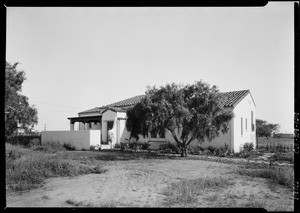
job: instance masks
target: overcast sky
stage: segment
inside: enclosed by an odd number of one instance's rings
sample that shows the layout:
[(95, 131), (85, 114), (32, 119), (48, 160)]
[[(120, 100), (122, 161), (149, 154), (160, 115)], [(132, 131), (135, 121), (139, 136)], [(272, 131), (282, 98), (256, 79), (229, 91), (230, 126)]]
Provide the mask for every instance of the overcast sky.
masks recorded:
[(294, 92), (293, 9), (293, 2), (272, 2), (264, 7), (202, 7), (181, 7), (168, 8), (164, 7), (102, 8), (87, 8), (7, 7), (7, 27), (6, 60), (11, 63), (20, 62), (19, 68), (26, 72), (27, 81), (23, 85), (23, 94), (28, 96), (30, 104), (34, 104), (38, 110), (39, 122), (35, 129), (43, 131), (46, 124), (46, 130), (69, 130), (69, 121), (66, 117), (76, 117), (78, 112), (136, 96), (144, 93), (147, 85), (164, 85), (168, 83), (192, 83), (201, 79), (211, 85), (216, 85), (221, 92), (249, 89), (254, 99), (258, 118), (274, 123), (280, 123), (280, 132), (293, 133)]

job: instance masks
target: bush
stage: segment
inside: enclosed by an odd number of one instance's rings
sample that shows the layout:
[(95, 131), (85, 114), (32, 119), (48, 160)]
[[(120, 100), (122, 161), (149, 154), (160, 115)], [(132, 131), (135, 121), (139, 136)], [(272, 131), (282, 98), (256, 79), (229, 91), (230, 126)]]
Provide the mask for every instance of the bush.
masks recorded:
[(123, 151), (129, 148), (129, 143), (121, 143), (120, 145), (121, 151)]
[(171, 143), (169, 142), (165, 144), (161, 144), (159, 147), (159, 150), (163, 150), (168, 153), (173, 153), (178, 154), (180, 153), (180, 149), (178, 148), (177, 144)]
[(214, 153), (216, 149), (216, 147), (210, 146), (209, 145), (206, 149), (210, 151), (210, 153)]
[(143, 150), (148, 150), (150, 146), (150, 144), (146, 142), (144, 143), (139, 144), (142, 145), (139, 147)]
[(194, 155), (198, 155), (203, 151), (205, 150), (200, 146), (199, 145), (197, 146), (189, 146), (188, 149), (188, 153)]
[(68, 143), (64, 143), (63, 146), (66, 150), (71, 151), (76, 150), (75, 146), (71, 145), (73, 144)]
[(140, 143), (138, 142), (132, 142), (130, 143), (129, 144), (129, 149), (132, 149), (136, 151), (136, 150), (140, 148)]
[(252, 143), (248, 143), (248, 142), (244, 144), (243, 147), (243, 151), (249, 152), (253, 150), (254, 150), (254, 144)]
[(45, 152), (54, 153), (60, 151), (65, 151), (66, 149), (66, 148), (62, 146), (59, 142), (49, 142), (45, 143), (39, 146), (35, 146), (31, 148), (36, 151), (41, 151)]

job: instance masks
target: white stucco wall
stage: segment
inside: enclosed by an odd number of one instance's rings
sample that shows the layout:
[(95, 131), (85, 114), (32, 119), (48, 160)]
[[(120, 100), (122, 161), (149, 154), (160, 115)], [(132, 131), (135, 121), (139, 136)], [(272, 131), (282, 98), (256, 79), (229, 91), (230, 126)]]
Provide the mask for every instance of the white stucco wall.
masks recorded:
[(114, 136), (114, 140), (112, 142), (112, 147), (116, 142), (116, 137), (117, 133), (116, 130), (117, 124), (116, 126), (117, 118), (117, 113), (110, 110), (108, 110), (102, 114), (102, 141), (105, 142), (108, 140), (107, 129), (107, 121), (113, 121), (113, 128), (111, 130)]
[(100, 145), (100, 130), (82, 130), (78, 131), (42, 131), (41, 134), (41, 143), (43, 144), (49, 142), (57, 142), (61, 144), (68, 143), (72, 144), (78, 150), (85, 149), (89, 150), (91, 145), (96, 145), (96, 144)]
[[(255, 138), (256, 132), (255, 122), (256, 116), (256, 108), (250, 94), (248, 94), (234, 109), (234, 115), (235, 113), (234, 122), (234, 150), (235, 152), (239, 152), (244, 143), (249, 142), (253, 143), (255, 147), (256, 145), (256, 136)], [(251, 111), (253, 111), (253, 113), (254, 131), (251, 130)], [(243, 135), (241, 135), (241, 118), (243, 118)], [(247, 130), (246, 127), (246, 118), (247, 120)]]

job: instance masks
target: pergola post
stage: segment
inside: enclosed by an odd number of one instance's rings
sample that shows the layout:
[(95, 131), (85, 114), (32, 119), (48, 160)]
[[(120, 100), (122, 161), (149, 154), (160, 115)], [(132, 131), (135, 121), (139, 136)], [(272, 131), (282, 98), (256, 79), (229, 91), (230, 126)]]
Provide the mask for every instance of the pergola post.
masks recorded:
[(74, 121), (73, 123), (71, 119), (70, 122), (70, 130), (73, 131), (74, 131)]
[(85, 130), (88, 130), (89, 126), (89, 123), (85, 123), (84, 126), (85, 124)]

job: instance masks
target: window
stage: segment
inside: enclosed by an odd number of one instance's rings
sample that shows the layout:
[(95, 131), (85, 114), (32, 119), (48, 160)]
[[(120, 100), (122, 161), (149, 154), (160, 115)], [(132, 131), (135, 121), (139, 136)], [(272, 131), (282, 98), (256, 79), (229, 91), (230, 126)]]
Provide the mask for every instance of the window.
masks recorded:
[(241, 135), (243, 135), (243, 118), (241, 116)]
[(151, 131), (150, 134), (151, 134), (151, 138), (157, 138), (157, 134), (156, 131)]
[(88, 128), (91, 129), (92, 127), (92, 123), (88, 123)]
[(245, 130), (247, 130), (247, 117), (245, 120)]
[(253, 111), (251, 111), (251, 131), (254, 131), (254, 120)]
[(152, 131), (150, 132), (151, 138), (165, 138), (165, 132), (163, 131), (164, 132), (160, 132), (153, 130), (155, 131)]

